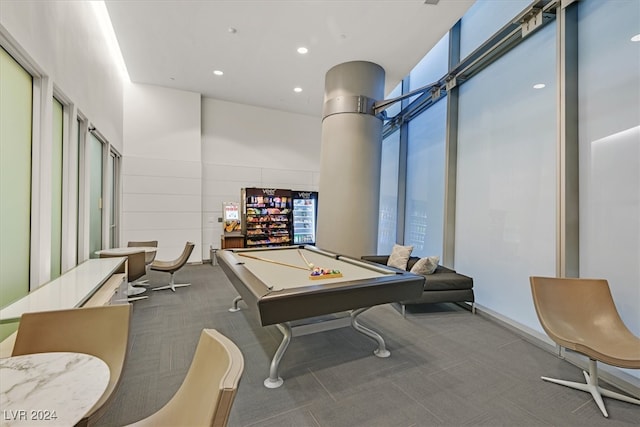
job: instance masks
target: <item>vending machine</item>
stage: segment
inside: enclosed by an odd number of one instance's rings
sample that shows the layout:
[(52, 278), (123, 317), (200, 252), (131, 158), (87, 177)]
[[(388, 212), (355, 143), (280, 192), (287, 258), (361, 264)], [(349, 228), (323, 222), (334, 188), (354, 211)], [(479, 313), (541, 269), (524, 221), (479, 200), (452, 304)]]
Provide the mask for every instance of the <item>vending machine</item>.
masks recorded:
[(245, 247), (266, 247), (291, 245), (292, 228), (291, 214), (292, 202), (291, 190), (267, 188), (244, 188), (241, 192), (243, 223), (243, 233), (245, 237)]
[(316, 241), (316, 230), (318, 202), (318, 192), (306, 191), (293, 191), (293, 244), (308, 244), (313, 245)]

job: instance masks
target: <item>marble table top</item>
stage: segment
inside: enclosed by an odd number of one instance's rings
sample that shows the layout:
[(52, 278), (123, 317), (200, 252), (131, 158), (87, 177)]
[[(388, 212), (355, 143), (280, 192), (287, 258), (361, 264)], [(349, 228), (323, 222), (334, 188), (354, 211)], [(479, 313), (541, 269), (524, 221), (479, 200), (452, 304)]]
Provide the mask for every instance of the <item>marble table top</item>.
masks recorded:
[(115, 255), (127, 255), (139, 252), (144, 251), (145, 253), (156, 252), (158, 248), (156, 247), (117, 247), (119, 248), (114, 248), (99, 250), (95, 252), (98, 255), (102, 254)]
[(107, 364), (99, 358), (86, 354), (61, 352), (24, 355), (0, 359), (0, 427), (44, 425), (74, 426), (100, 398), (108, 385), (110, 374)]

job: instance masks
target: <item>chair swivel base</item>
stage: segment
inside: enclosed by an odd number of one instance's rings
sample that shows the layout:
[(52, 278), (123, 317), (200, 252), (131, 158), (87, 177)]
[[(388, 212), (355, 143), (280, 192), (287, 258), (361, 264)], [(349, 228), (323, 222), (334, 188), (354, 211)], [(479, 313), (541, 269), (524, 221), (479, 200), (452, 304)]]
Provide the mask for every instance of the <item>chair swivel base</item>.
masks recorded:
[(130, 281), (127, 285), (127, 290), (124, 292), (125, 298), (115, 300), (115, 302), (131, 302), (149, 298), (147, 295), (141, 296), (135, 296), (145, 292), (147, 290), (144, 288), (134, 286), (135, 282), (132, 284)]
[(163, 290), (170, 289), (174, 292), (176, 291), (176, 288), (189, 286), (192, 284), (171, 284), (167, 285), (158, 287), (152, 288), (153, 291)]
[(126, 293), (127, 296), (133, 296), (138, 295), (145, 292), (147, 290), (144, 288), (135, 286), (135, 282), (133, 285), (130, 281)]
[(630, 403), (640, 405), (640, 400), (602, 388), (598, 385), (597, 366), (597, 361), (590, 359), (589, 362), (589, 373), (583, 371), (586, 383), (582, 383), (563, 380), (546, 377), (541, 377), (543, 380), (590, 393), (601, 411), (606, 418), (608, 415), (602, 397), (603, 396)]
[(150, 288), (154, 291), (170, 289), (174, 292), (176, 291), (176, 288), (190, 286), (190, 283), (182, 284), (176, 284), (175, 281), (175, 272), (171, 272), (170, 275), (170, 280), (168, 285), (160, 286), (161, 287)]
[(184, 284), (176, 284), (175, 281), (174, 277), (174, 273), (171, 273), (170, 281), (168, 285), (152, 288), (153, 291), (163, 290), (170, 289), (174, 292), (176, 291), (176, 288), (190, 286), (190, 283)]

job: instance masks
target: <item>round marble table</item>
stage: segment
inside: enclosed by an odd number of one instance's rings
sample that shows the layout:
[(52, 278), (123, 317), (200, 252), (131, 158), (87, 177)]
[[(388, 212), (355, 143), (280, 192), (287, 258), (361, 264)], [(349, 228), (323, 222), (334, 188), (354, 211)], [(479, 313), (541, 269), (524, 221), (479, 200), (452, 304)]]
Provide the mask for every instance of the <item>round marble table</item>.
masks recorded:
[(0, 426), (54, 425), (61, 426), (71, 426), (77, 423), (100, 398), (107, 387), (110, 377), (109, 366), (99, 358), (86, 354), (62, 352), (33, 354), (0, 359)]

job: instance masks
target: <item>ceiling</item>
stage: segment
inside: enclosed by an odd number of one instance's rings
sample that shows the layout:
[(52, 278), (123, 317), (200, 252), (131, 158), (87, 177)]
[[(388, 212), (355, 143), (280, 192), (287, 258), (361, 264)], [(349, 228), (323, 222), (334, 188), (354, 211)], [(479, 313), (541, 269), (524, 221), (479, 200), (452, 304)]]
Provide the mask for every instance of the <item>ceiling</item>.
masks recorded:
[[(200, 93), (204, 96), (222, 100), (320, 117), (322, 110), (325, 74), (331, 67), (348, 61), (363, 60), (380, 64), (386, 71), (385, 93), (389, 93), (455, 23), (475, 0), (344, 0), (307, 1), (297, 0), (105, 0), (106, 5), (132, 82), (156, 85)], [(303, 56), (296, 51), (299, 46), (306, 46), (310, 51)], [(224, 76), (214, 76), (213, 70), (223, 70)], [(301, 87), (303, 92), (295, 93), (294, 87)]]

